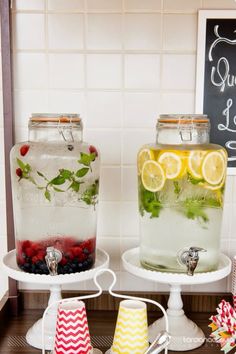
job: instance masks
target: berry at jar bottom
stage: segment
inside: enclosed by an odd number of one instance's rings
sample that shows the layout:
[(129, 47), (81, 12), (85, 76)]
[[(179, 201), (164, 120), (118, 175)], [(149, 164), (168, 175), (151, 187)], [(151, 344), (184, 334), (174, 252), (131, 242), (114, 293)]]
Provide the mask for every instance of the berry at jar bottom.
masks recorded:
[(62, 252), (62, 258), (58, 265), (58, 274), (69, 274), (89, 270), (93, 265), (95, 261), (96, 238), (95, 237), (80, 241), (72, 237), (50, 237), (50, 238), (35, 242), (29, 240), (17, 241), (17, 263), (20, 269), (26, 272), (36, 274), (49, 274), (45, 259), (47, 247), (53, 247)]

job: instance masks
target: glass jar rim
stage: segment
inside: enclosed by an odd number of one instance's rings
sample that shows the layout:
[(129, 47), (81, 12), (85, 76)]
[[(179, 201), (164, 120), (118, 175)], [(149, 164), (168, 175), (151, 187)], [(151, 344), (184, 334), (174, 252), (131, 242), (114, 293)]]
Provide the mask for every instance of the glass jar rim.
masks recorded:
[(161, 123), (178, 124), (209, 124), (210, 122), (208, 116), (204, 114), (162, 114), (158, 117), (157, 122), (157, 124)]
[(81, 123), (82, 121), (79, 114), (63, 113), (57, 114), (59, 113), (33, 113), (29, 119), (29, 122), (36, 123), (64, 123)]

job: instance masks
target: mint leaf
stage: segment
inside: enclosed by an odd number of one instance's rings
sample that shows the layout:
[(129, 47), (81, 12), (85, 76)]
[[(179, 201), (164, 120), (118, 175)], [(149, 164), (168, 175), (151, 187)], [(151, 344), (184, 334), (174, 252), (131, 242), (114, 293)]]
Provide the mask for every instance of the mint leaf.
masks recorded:
[(97, 202), (97, 198), (99, 186), (99, 182), (97, 179), (94, 183), (86, 189), (82, 196), (81, 200), (85, 202), (88, 205), (95, 205)]
[(56, 185), (61, 185), (65, 183), (65, 178), (63, 176), (59, 175), (53, 179), (49, 182), (49, 184)]
[(31, 181), (34, 185), (38, 185), (37, 184), (34, 179), (33, 177), (30, 177), (28, 178), (30, 182)]
[(97, 155), (95, 154), (97, 153), (91, 153), (90, 156), (91, 161), (94, 161), (95, 160)]
[(37, 171), (37, 174), (41, 177), (46, 181), (49, 182), (45, 175), (39, 171)]
[(51, 196), (50, 192), (46, 189), (44, 194), (46, 199), (49, 201), (51, 201)]
[(174, 186), (174, 192), (178, 197), (181, 191), (180, 185), (179, 185), (178, 181), (175, 181), (173, 182)]
[(29, 173), (31, 170), (31, 166), (28, 164), (26, 164), (24, 170), (25, 173)]
[(37, 174), (41, 177), (45, 178), (45, 176), (39, 171), (37, 171)]
[(197, 218), (201, 219), (205, 222), (208, 222), (209, 220), (209, 219), (205, 211), (204, 210), (205, 205), (206, 207), (205, 201), (203, 198), (197, 199), (192, 198), (188, 198), (184, 201), (183, 205), (184, 209), (184, 213), (187, 217), (188, 218), (193, 220)]
[(76, 176), (80, 178), (83, 177), (88, 173), (89, 169), (90, 168), (83, 168), (81, 169), (76, 172)]
[(73, 181), (69, 187), (69, 189), (71, 189), (75, 191), (76, 192), (78, 192), (80, 188), (80, 184), (82, 183), (75, 181)]
[(54, 191), (59, 192), (66, 192), (63, 190), (53, 186)]
[(59, 172), (60, 172), (60, 176), (67, 180), (70, 180), (73, 174), (74, 173), (70, 171), (65, 169), (60, 169)]
[(80, 155), (80, 160), (78, 160), (78, 162), (86, 166), (90, 166), (91, 162), (95, 160), (96, 156), (96, 154), (95, 153), (87, 154), (81, 152)]
[(200, 182), (204, 182), (204, 179), (197, 179), (192, 176), (188, 173), (188, 181), (194, 185), (196, 185), (200, 183)]
[(139, 194), (139, 209), (140, 213), (143, 217), (144, 213), (144, 211), (151, 214), (150, 216), (151, 218), (158, 217), (159, 217), (162, 206), (161, 202), (159, 201), (157, 193), (154, 193), (147, 190), (143, 187), (142, 183), (140, 183)]
[(23, 172), (25, 168), (25, 163), (24, 165), (23, 161), (21, 161), (18, 157), (17, 159), (17, 163), (19, 167), (20, 167)]

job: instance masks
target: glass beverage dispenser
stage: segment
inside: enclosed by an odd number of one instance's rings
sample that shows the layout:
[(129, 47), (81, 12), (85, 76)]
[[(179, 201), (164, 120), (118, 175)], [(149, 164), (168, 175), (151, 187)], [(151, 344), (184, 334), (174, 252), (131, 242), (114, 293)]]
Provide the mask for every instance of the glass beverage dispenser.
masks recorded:
[(218, 264), (223, 203), (225, 185), (227, 161), (227, 154), (225, 149), (218, 145), (209, 143), (209, 134), (210, 124), (206, 115), (161, 115), (157, 123), (157, 138), (156, 143), (143, 146), (138, 154), (138, 176), (139, 204), (141, 237), (140, 244), (140, 261), (145, 268), (165, 272), (187, 272), (190, 276), (195, 272), (203, 272), (215, 270)]
[(97, 213), (100, 158), (96, 148), (82, 141), (82, 122), (79, 116), (75, 114), (34, 114), (29, 121), (29, 141), (16, 144), (11, 151), (11, 166), (15, 231), (17, 259), (18, 266), (24, 271), (37, 274), (64, 274), (78, 272), (90, 269), (95, 261)]

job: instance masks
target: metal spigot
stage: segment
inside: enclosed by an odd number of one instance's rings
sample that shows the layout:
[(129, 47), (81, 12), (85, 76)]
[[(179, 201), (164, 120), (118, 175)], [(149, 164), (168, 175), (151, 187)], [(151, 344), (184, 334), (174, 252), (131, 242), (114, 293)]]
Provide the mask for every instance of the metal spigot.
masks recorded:
[(49, 272), (50, 275), (54, 276), (58, 274), (57, 272), (58, 264), (61, 261), (62, 257), (62, 253), (58, 250), (53, 247), (48, 247), (46, 250), (47, 253), (45, 257), (46, 262)]
[(181, 263), (186, 265), (187, 267), (187, 275), (193, 276), (194, 274), (194, 272), (198, 264), (199, 259), (199, 255), (198, 252), (204, 252), (208, 251), (200, 247), (190, 247), (189, 249), (182, 252), (180, 256), (180, 261)]
[(146, 354), (157, 354), (159, 353), (169, 345), (171, 337), (169, 333), (165, 331), (161, 331), (158, 335), (154, 342), (152, 344), (145, 353)]

